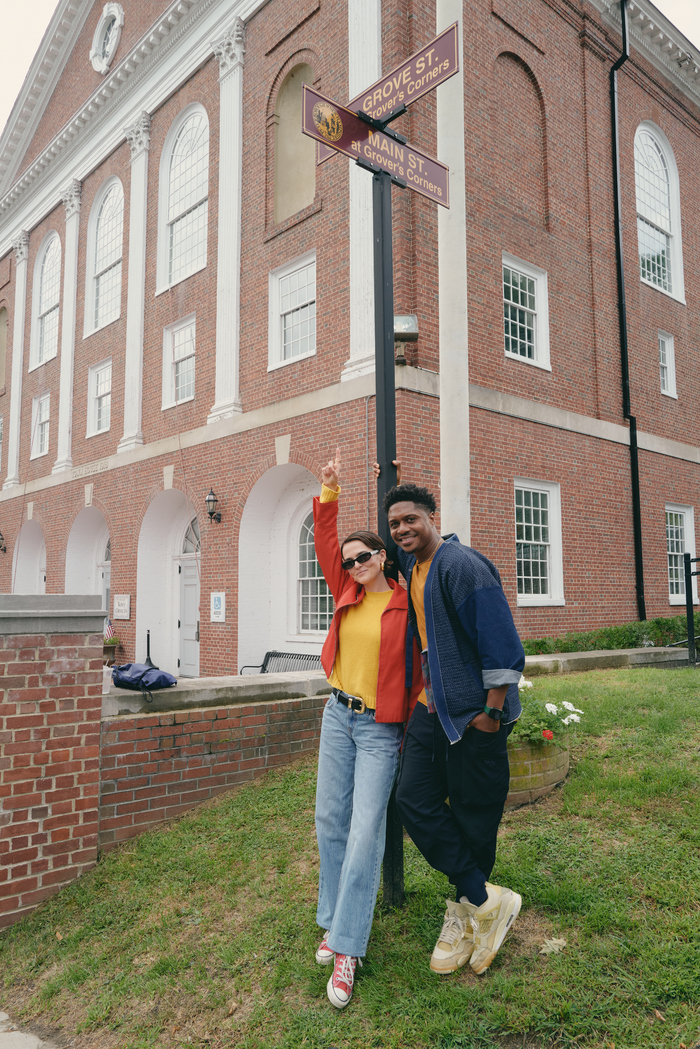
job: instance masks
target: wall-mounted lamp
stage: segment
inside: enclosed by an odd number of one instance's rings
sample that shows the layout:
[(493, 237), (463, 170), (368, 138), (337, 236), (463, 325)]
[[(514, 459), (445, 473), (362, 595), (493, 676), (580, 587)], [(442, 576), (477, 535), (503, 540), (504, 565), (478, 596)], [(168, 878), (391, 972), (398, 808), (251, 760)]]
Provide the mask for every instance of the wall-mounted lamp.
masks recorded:
[(210, 491), (205, 500), (206, 507), (210, 520), (220, 524), (221, 521), (221, 512), (216, 512), (216, 508), (219, 500), (211, 488)]
[(6, 553), (6, 546), (4, 537), (1, 531), (0, 533), (0, 552), (5, 553)]
[(398, 365), (404, 365), (407, 363), (405, 355), (405, 344), (408, 342), (416, 342), (419, 336), (417, 315), (394, 315), (394, 332), (395, 362)]

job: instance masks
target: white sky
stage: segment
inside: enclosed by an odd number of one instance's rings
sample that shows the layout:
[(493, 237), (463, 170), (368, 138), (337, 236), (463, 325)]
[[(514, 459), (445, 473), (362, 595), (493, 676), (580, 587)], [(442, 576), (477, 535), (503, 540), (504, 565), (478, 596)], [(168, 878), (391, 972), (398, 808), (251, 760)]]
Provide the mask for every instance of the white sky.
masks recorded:
[[(4, 127), (31, 63), (57, 4), (57, 0), (0, 0), (0, 9), (4, 43), (2, 61), (0, 65), (0, 130)], [(696, 0), (652, 0), (657, 8), (700, 50), (700, 3)]]

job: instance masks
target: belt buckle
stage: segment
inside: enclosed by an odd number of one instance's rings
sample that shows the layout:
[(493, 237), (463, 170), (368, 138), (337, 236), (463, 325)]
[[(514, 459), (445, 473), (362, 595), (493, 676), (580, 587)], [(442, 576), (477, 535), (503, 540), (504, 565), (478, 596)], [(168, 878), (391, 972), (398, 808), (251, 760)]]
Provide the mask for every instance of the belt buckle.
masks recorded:
[[(358, 713), (363, 714), (366, 712), (366, 705), (364, 700), (358, 697), (353, 697), (352, 705), (352, 709), (357, 711)], [(357, 702), (360, 704), (357, 708), (353, 704)]]

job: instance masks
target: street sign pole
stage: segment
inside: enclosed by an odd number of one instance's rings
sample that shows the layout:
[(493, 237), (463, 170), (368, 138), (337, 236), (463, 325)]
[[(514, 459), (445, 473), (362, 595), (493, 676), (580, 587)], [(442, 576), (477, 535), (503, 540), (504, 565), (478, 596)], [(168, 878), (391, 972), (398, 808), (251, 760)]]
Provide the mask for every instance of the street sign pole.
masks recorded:
[[(379, 533), (385, 541), (390, 559), (396, 562), (396, 553), (382, 505), (386, 492), (396, 483), (396, 433), (391, 183), (411, 190), (449, 208), (449, 173), (446, 166), (408, 143), (405, 137), (387, 128), (389, 123), (407, 111), (406, 101), (410, 103), (458, 71), (457, 23), (368, 90), (361, 109), (343, 107), (304, 83), (302, 107), (302, 132), (315, 139), (326, 156), (339, 151), (373, 174), (373, 230), (374, 254), (376, 426), (377, 455), (380, 471), (377, 487)], [(383, 904), (390, 909), (404, 905), (403, 830), (393, 793), (388, 806), (383, 871)]]

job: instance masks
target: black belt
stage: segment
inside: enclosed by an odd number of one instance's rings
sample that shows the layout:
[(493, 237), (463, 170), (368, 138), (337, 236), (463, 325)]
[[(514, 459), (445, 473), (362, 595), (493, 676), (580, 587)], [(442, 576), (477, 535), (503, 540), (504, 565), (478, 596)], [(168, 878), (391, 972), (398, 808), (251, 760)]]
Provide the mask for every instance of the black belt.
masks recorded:
[(359, 713), (372, 713), (374, 708), (367, 708), (365, 702), (361, 698), (350, 695), (338, 689), (334, 688), (331, 694), (341, 703), (347, 707)]

